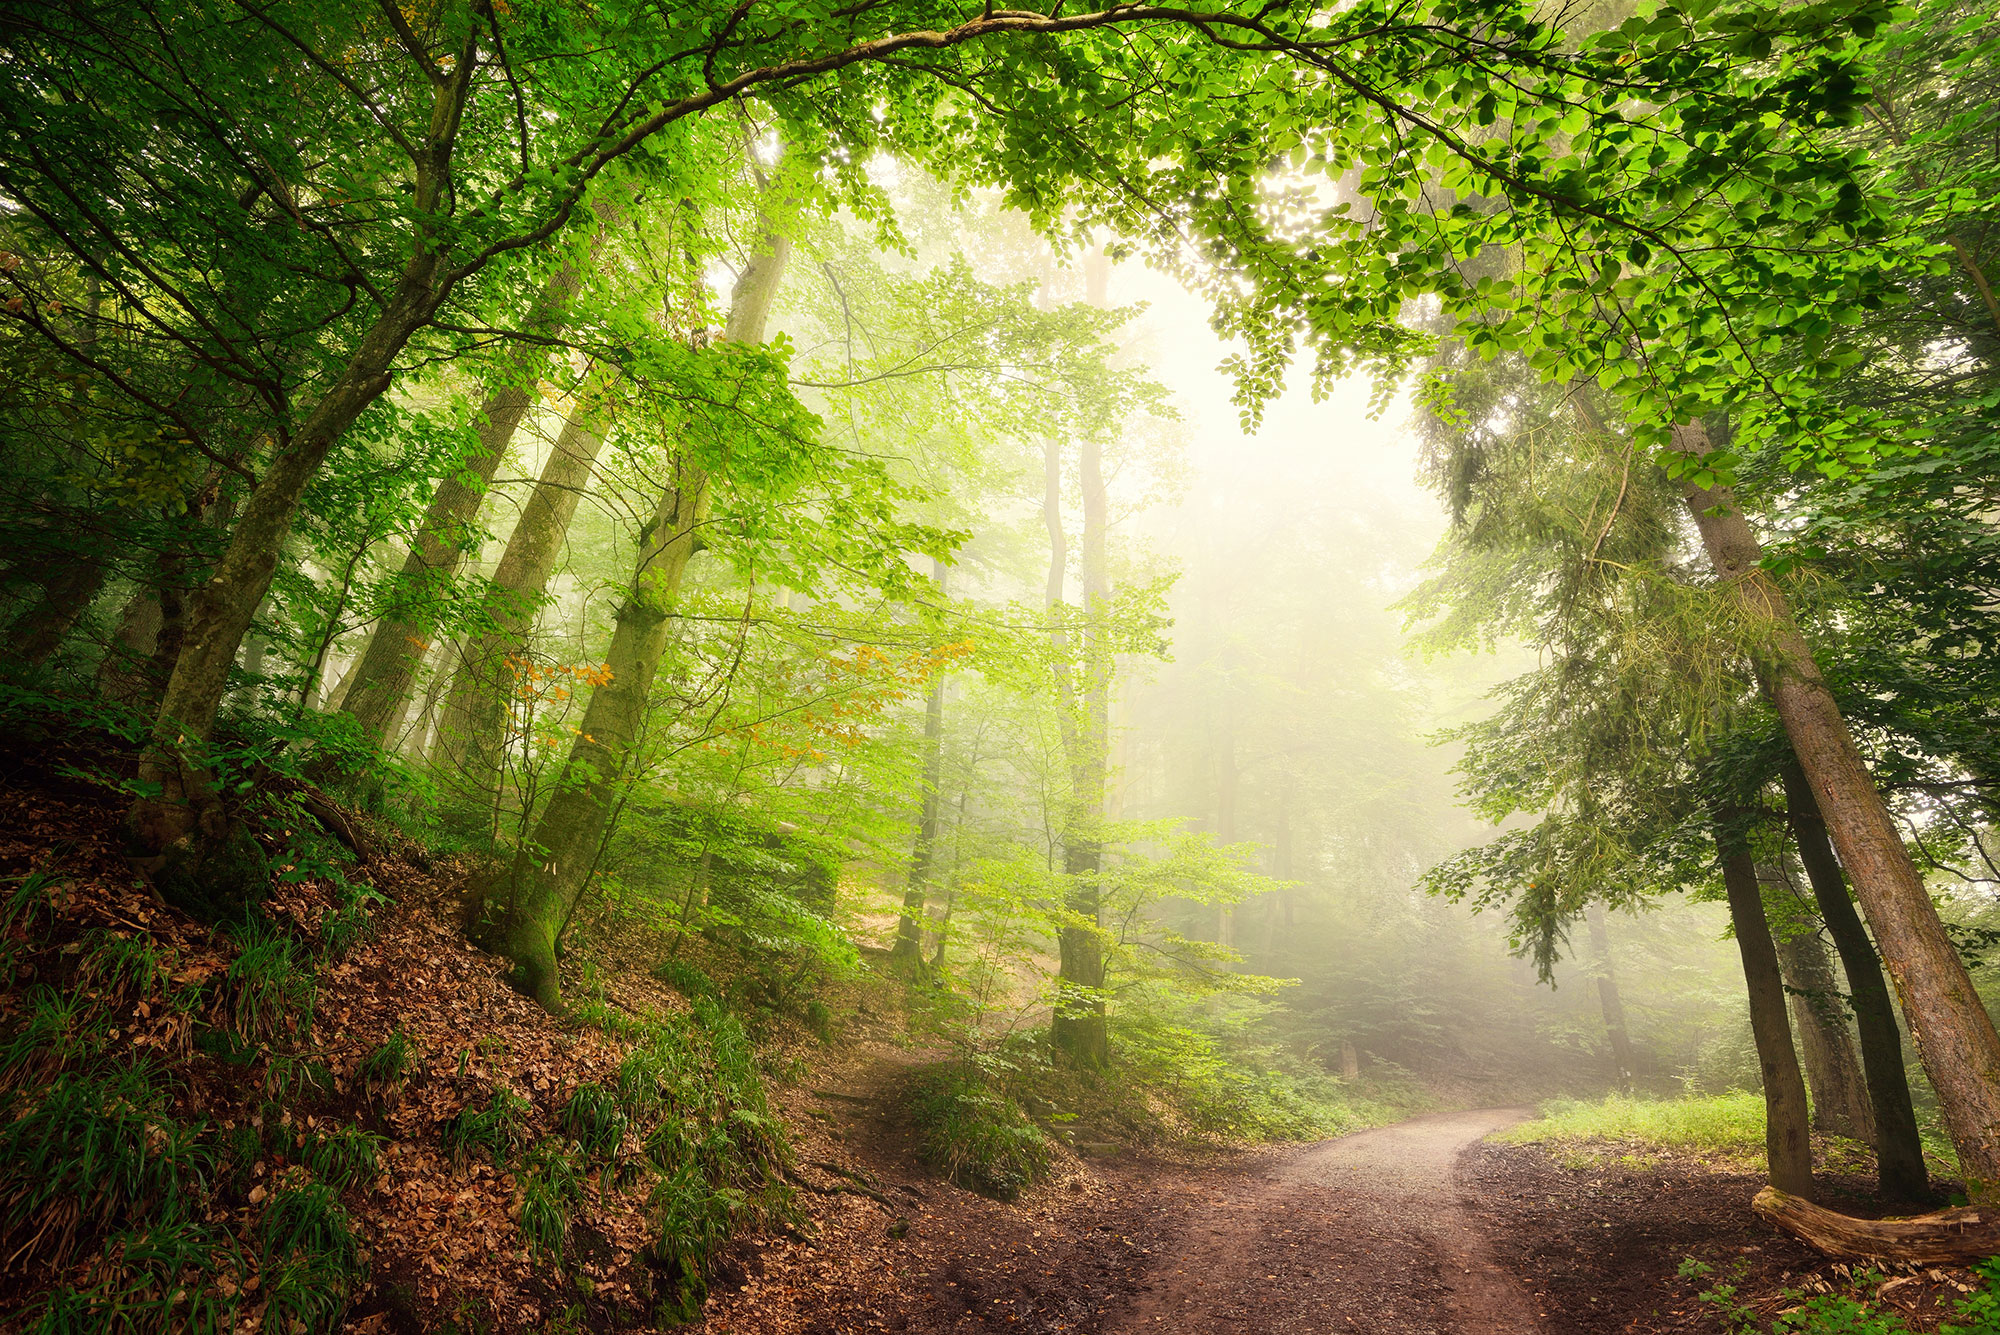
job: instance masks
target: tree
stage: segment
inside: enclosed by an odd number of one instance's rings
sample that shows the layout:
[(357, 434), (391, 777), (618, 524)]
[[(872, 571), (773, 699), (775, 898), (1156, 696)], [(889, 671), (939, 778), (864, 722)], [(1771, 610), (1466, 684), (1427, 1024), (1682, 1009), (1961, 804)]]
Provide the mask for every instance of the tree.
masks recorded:
[[(552, 797), (501, 887), (487, 897), (485, 939), (515, 962), (515, 985), (553, 1011), (561, 1007), (556, 938), (595, 867), (619, 788), (630, 771), (655, 673), (666, 650), (672, 610), (710, 508), (711, 471), (728, 467), (732, 452), (724, 441), (702, 441), (698, 435), (729, 426), (727, 421), (691, 413), (684, 438), (668, 457), (669, 479), (652, 518), (641, 533), (636, 566), (599, 679)], [(790, 239), (767, 231), (733, 289), (729, 319), (711, 359), (721, 363), (712, 391), (717, 401), (747, 415), (767, 407), (755, 385), (769, 370), (749, 357), (728, 357), (735, 349), (754, 349), (763, 342), (766, 320), (791, 251)]]

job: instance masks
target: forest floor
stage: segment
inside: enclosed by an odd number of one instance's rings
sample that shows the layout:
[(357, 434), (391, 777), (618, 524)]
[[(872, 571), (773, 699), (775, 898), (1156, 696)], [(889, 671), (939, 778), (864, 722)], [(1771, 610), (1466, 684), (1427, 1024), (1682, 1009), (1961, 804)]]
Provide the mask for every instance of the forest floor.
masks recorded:
[[(1900, 1311), (1912, 1330), (1931, 1330), (1973, 1280), (1965, 1270), (1904, 1267), (1872, 1277), (1835, 1263), (1761, 1224), (1747, 1208), (1759, 1180), (1726, 1167), (1602, 1146), (1595, 1156), (1489, 1143), (1483, 1138), (1523, 1115), (1517, 1110), (1441, 1113), (1317, 1144), (1228, 1153), (1065, 1158), (1050, 1182), (1010, 1205), (939, 1183), (921, 1167), (892, 1104), (896, 1075), (910, 1056), (861, 1050), (798, 1096), (802, 1158), (836, 1157), (864, 1175), (889, 1203), (853, 1196), (815, 1202), (821, 1230), (815, 1243), (739, 1243), (735, 1285), (717, 1285), (704, 1328), (715, 1335), (817, 1335), (1076, 1332), (1080, 1335), (1282, 1335), (1349, 1330), (1389, 1335), (1713, 1335), (1754, 1319), (1758, 1330), (1814, 1293), (1858, 1291)], [(1877, 1208), (1860, 1180), (1827, 1182), (1830, 1203), (1862, 1214)], [(1727, 1283), (1733, 1324), (1713, 1295)], [(1698, 1277), (1680, 1274), (1689, 1257), (1709, 1269)]]

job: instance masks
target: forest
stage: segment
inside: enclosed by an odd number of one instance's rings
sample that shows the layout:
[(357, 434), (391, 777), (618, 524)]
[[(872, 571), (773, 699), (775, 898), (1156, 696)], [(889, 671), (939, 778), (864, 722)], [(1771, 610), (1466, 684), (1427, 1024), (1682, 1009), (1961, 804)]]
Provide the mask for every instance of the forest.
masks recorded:
[(1016, 10), (950, 0), (0, 0), (0, 1275), (0, 1332), (1255, 1332), (2000, 1333), (2000, 266), (2000, 12), (1987, 0), (1120, 0)]

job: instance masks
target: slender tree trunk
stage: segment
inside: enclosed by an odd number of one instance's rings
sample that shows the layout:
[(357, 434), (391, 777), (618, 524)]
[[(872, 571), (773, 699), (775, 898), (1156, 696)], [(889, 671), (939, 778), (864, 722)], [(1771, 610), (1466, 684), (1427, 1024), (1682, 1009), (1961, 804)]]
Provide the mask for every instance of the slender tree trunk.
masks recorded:
[[(1760, 567), (1761, 547), (1728, 488), (1702, 489), (1685, 483), (1684, 492), (1715, 570), (1772, 660), (1764, 677), (1772, 701), (1877, 941), (1960, 1158), (1970, 1199), (1978, 1204), (2000, 1199), (2000, 1035), (1971, 982), (1829, 689), (1781, 591)], [(1707, 434), (1698, 424), (1675, 429), (1676, 449), (1698, 457), (1710, 452)]]
[(1806, 927), (1779, 941), (1778, 948), (1794, 1030), (1798, 1039), (1813, 1104), (1813, 1121), (1818, 1130), (1871, 1143), (1874, 1139), (1871, 1111), (1859, 1060), (1826, 946), (1815, 928)]
[(1629, 1091), (1636, 1068), (1634, 1053), (1611, 956), (1607, 924), (1601, 905), (1593, 902), (1586, 905), (1585, 918), (1592, 955), (1591, 970), (1595, 978), (1604, 1022), (1613, 1058), (1615, 1079), (1620, 1089)]
[[(674, 462), (674, 475), (641, 539), (633, 579), (617, 615), (612, 643), (606, 657), (607, 679), (594, 689), (579, 732), (549, 801), (500, 892), (501, 902), (488, 901), (480, 939), (514, 961), (513, 984), (552, 1011), (562, 1007), (555, 949), (558, 932), (588, 882), (637, 743), (650, 690), (669, 637), (674, 602), (708, 508), (712, 480), (684, 456)], [(724, 339), (761, 344), (769, 309), (790, 251), (790, 241), (772, 233), (736, 283)]]
[[(1230, 845), (1237, 841), (1238, 771), (1236, 759), (1233, 692), (1225, 685), (1221, 703), (1222, 719), (1216, 750), (1216, 776), (1217, 806), (1216, 837), (1219, 844)], [(1219, 901), (1216, 906), (1216, 942), (1225, 946), (1235, 945), (1235, 925), (1234, 905)]]
[(1861, 1056), (1871, 1107), (1880, 1186), (1885, 1196), (1920, 1202), (1931, 1193), (1913, 1108), (1896, 1017), (1877, 954), (1853, 904), (1811, 790), (1796, 763), (1785, 768), (1788, 820), (1817, 905), (1842, 964), (1855, 1016)]
[[(926, 704), (919, 823), (912, 854), (897, 937), (891, 951), (891, 959), (920, 959), (928, 893), (932, 873), (939, 816), (945, 681), (942, 672), (931, 681)], [(934, 562), (933, 574), (942, 594), (946, 579), (946, 568), (941, 560)]]
[(1814, 1198), (1807, 1096), (1788, 1020), (1784, 986), (1753, 860), (1741, 840), (1718, 831), (1717, 840), (1732, 923), (1745, 974), (1753, 1036), (1758, 1054), (1766, 1109), (1766, 1141), (1771, 1185), (1808, 1201)]
[[(63, 554), (33, 602), (19, 612), (4, 634), (12, 660), (38, 666), (54, 654), (101, 592), (110, 569), (104, 552), (88, 550)], [(84, 267), (86, 299), (72, 336), (80, 351), (88, 355), (99, 341), (102, 306), (101, 283), (95, 263), (102, 263), (101, 257), (93, 257), (94, 263)], [(75, 394), (76, 406), (86, 415), (90, 413), (90, 390), (81, 387)]]
[[(538, 384), (549, 359), (549, 346), (540, 342), (514, 343), (490, 387), (476, 427), (477, 449), (439, 484), (398, 576), (394, 594), (359, 667), (355, 683), (342, 705), (376, 746), (386, 746), (401, 727), (420, 666), (428, 652), (446, 589), (464, 559), (484, 496), (517, 431), (539, 396)], [(550, 277), (525, 321), (525, 331), (545, 337), (560, 333), (587, 268), (596, 263), (609, 230), (618, 222), (622, 211), (607, 206), (599, 209), (599, 226), (585, 261), (568, 260)]]
[(1084, 501), (1082, 663), (1085, 680), (1079, 700), (1064, 620), (1063, 578), (1068, 554), (1061, 521), (1060, 450), (1053, 441), (1046, 447), (1044, 513), (1052, 548), (1047, 594), (1057, 671), (1058, 703), (1072, 785), (1064, 833), (1065, 908), (1073, 920), (1059, 934), (1059, 1003), (1050, 1026), (1055, 1048), (1077, 1065), (1101, 1069), (1109, 1060), (1108, 1022), (1102, 991), (1105, 980), (1100, 891), (1102, 814), (1107, 746), (1109, 667), (1103, 622), (1108, 603), (1104, 487), (1099, 444), (1086, 438), (1081, 451), (1081, 481)]
[(588, 379), (548, 456), (485, 593), (477, 623), (487, 628), (472, 632), (454, 671), (433, 755), (468, 792), (489, 803), (500, 782), (514, 660), (524, 652), (575, 511), (592, 478), (597, 458), (607, 437), (607, 399), (614, 381), (602, 368)]

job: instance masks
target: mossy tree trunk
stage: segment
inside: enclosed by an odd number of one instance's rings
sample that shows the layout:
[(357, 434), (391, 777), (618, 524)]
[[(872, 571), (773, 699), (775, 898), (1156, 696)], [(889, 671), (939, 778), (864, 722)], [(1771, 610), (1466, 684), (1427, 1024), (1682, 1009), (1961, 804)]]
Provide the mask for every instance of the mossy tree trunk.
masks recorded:
[(1813, 1124), (1822, 1131), (1870, 1143), (1874, 1140), (1872, 1115), (1860, 1064), (1830, 959), (1815, 925), (1808, 925), (1778, 941), (1779, 957), (1787, 989), (1787, 997), (1813, 1103)]
[(1103, 994), (1106, 966), (1101, 923), (1101, 833), (1105, 801), (1110, 667), (1106, 623), (1109, 595), (1106, 541), (1106, 498), (1099, 441), (1088, 436), (1082, 443), (1080, 465), (1084, 526), (1082, 550), (1084, 601), (1079, 650), (1084, 680), (1078, 690), (1063, 594), (1067, 549), (1061, 515), (1061, 454), (1054, 441), (1045, 450), (1044, 518), (1051, 538), (1051, 561), (1046, 593), (1056, 669), (1058, 702), (1071, 785), (1063, 833), (1066, 922), (1059, 934), (1058, 1004), (1050, 1025), (1053, 1045), (1069, 1061), (1088, 1068), (1101, 1068), (1109, 1062), (1108, 1020)]
[[(520, 426), (539, 397), (538, 385), (549, 360), (550, 346), (539, 340), (559, 334), (583, 280), (586, 262), (573, 259), (561, 265), (548, 280), (525, 321), (524, 329), (536, 338), (515, 343), (491, 381), (476, 424), (477, 445), (462, 464), (440, 482), (395, 582), (392, 602), (361, 658), (354, 683), (340, 706), (377, 746), (387, 746), (402, 726), (418, 673), (428, 651), (449, 586), (474, 539), (474, 526), (485, 495)], [(599, 231), (593, 239), (588, 263), (594, 263), (619, 212), (607, 207), (599, 210)]]

